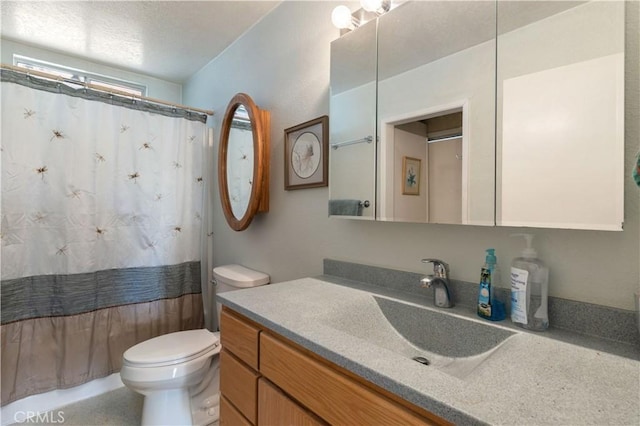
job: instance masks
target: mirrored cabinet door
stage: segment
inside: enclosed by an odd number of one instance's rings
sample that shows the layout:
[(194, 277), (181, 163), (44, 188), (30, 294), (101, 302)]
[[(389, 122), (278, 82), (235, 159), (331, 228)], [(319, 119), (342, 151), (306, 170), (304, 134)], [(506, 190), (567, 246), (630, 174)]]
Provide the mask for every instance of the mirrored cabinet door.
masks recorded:
[(497, 5), (498, 22), (497, 57), (497, 146), (498, 150), (497, 179), (497, 225), (606, 230), (622, 230), (624, 181), (624, 52), (625, 6), (623, 1), (499, 1)]
[(376, 93), (376, 33), (377, 21), (373, 20), (333, 41), (331, 45), (330, 102), (330, 131), (329, 216), (375, 220), (375, 171), (376, 145), (375, 141)]
[(414, 1), (404, 3), (378, 19), (378, 127), (379, 133), (377, 219), (387, 221), (485, 225), (494, 226), (495, 150), (495, 38), (496, 32), (495, 3), (483, 1)]
[(599, 230), (622, 230), (624, 210), (624, 55), (625, 5), (623, 1), (498, 1), (406, 1), (387, 13), (334, 41), (331, 47), (331, 107), (330, 215), (388, 221)]

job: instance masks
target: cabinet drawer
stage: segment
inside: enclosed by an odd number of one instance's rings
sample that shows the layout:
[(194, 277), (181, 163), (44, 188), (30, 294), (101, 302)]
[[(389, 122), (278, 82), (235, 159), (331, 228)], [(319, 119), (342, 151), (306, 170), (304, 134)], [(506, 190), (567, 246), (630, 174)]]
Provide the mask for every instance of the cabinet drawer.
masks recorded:
[(234, 314), (230, 314), (226, 307), (222, 309), (220, 331), (221, 329), (221, 341), (222, 347), (230, 351), (240, 359), (256, 370), (258, 369), (258, 336), (260, 330), (244, 321)]
[(257, 411), (257, 393), (258, 379), (260, 375), (238, 360), (228, 350), (223, 349), (221, 353), (220, 384), (220, 392), (238, 411), (252, 423), (256, 425)]
[(220, 397), (220, 426), (252, 426), (250, 422), (238, 411), (233, 406), (225, 397)]
[(331, 368), (263, 332), (260, 339), (260, 371), (268, 379), (330, 424), (353, 425), (357, 424), (366, 425), (380, 424), (389, 425), (415, 425), (436, 424), (425, 418), (416, 414), (395, 402), (345, 376)]
[(258, 424), (261, 426), (278, 426), (285, 425), (308, 426), (315, 426), (326, 425), (322, 421), (290, 399), (277, 388), (262, 377), (258, 385)]

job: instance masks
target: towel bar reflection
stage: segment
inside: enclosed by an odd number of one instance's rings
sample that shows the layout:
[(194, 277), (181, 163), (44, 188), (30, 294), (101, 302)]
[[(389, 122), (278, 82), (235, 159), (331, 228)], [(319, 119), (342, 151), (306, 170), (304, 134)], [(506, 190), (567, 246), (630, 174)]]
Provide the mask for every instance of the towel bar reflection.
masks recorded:
[(339, 142), (331, 144), (332, 149), (337, 149), (340, 147), (362, 143), (366, 142), (367, 143), (371, 143), (373, 140), (373, 136), (370, 135), (363, 138), (358, 139), (349, 141), (341, 142)]

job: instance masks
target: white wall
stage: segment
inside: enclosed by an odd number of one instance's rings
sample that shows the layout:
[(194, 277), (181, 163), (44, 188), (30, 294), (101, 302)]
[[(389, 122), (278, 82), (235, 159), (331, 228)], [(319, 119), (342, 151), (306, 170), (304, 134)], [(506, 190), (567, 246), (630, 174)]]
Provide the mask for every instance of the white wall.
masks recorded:
[(436, 141), (428, 143), (429, 171), (429, 219), (430, 223), (453, 224), (463, 224), (463, 202), (462, 183), (463, 179), (462, 164), (463, 138), (459, 137), (444, 141)]
[[(322, 259), (327, 257), (418, 272), (428, 272), (419, 259), (426, 257), (442, 258), (450, 264), (452, 278), (477, 282), (486, 249), (493, 246), (504, 269), (523, 246), (519, 240), (508, 236), (522, 229), (447, 225), (397, 223), (328, 219), (327, 214), (328, 191), (326, 187), (284, 192), (283, 129), (329, 113), (329, 43), (339, 35), (331, 25), (330, 14), (336, 2), (284, 2), (227, 50), (190, 79), (184, 86), (184, 104), (209, 108), (213, 105), (216, 115), (211, 121), (216, 131), (216, 150), (220, 123), (227, 103), (236, 92), (247, 92), (262, 107), (271, 111), (271, 207), (269, 213), (257, 217), (247, 230), (237, 233), (228, 228), (221, 210), (217, 188), (213, 189), (215, 207), (213, 212), (214, 264), (238, 263), (270, 273), (273, 283), (322, 273)], [(633, 294), (639, 287), (640, 192), (631, 179), (632, 159), (640, 147), (639, 30), (640, 2), (630, 2), (627, 6), (626, 107), (626, 131), (625, 230), (620, 232), (532, 229), (536, 236), (535, 245), (541, 256), (550, 265), (550, 294), (554, 296), (633, 310)], [(212, 154), (217, 161), (217, 152)]]
[(142, 84), (147, 87), (147, 96), (169, 102), (182, 104), (182, 86), (179, 84), (136, 73), (102, 65), (79, 58), (66, 55), (5, 39), (0, 39), (0, 57), (3, 64), (13, 65), (13, 55), (16, 54), (61, 65), (66, 66), (88, 72), (117, 78), (128, 81)]

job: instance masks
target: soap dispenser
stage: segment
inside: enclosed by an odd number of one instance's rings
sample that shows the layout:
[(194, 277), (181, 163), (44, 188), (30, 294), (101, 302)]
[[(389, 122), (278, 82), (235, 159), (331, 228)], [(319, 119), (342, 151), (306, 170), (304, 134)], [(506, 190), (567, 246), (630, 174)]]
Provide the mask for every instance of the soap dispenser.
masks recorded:
[(498, 299), (496, 292), (496, 285), (500, 282), (496, 256), (495, 255), (495, 249), (491, 248), (486, 250), (485, 262), (481, 270), (481, 275), (479, 287), (477, 312), (480, 317), (494, 321), (500, 321), (505, 319), (506, 315), (504, 303)]
[(539, 258), (536, 251), (532, 246), (533, 234), (513, 234), (512, 237), (525, 237), (526, 247), (522, 252), (521, 256), (513, 259), (510, 270), (511, 292), (511, 318), (514, 323), (529, 330), (540, 331), (545, 331), (549, 327), (548, 312), (548, 276), (549, 270)]

